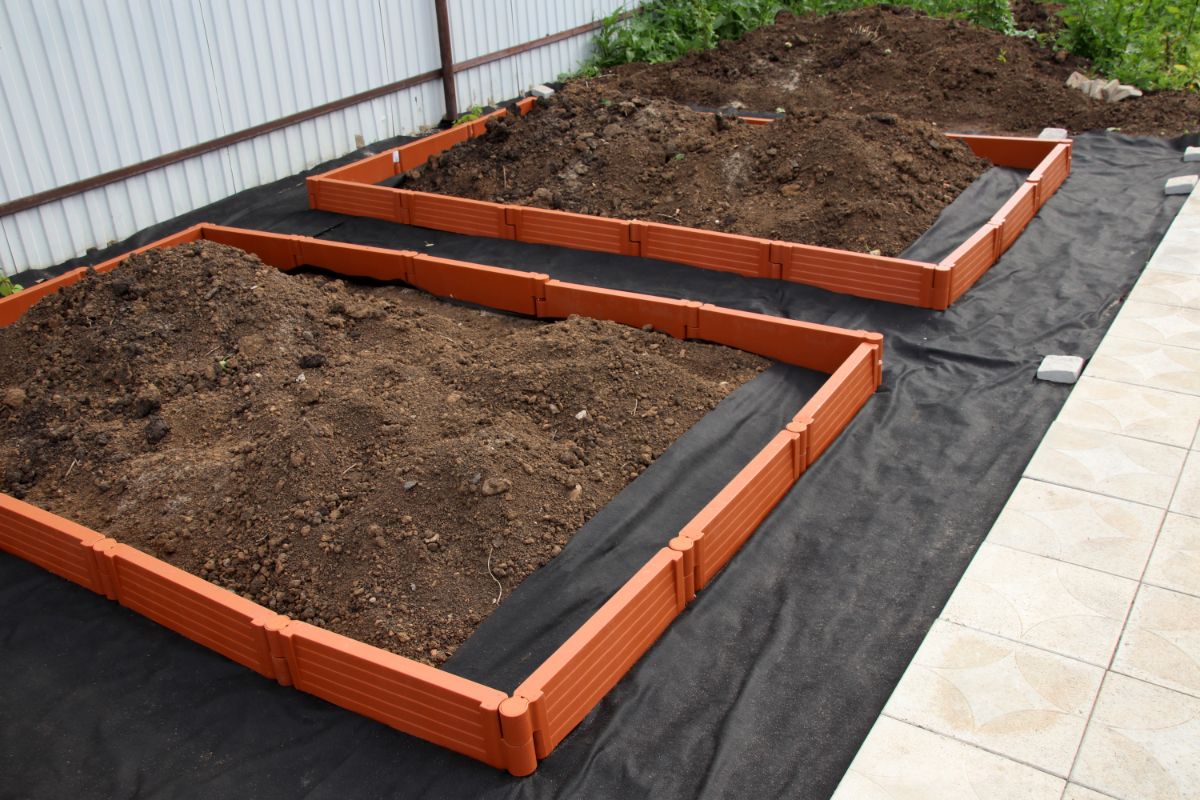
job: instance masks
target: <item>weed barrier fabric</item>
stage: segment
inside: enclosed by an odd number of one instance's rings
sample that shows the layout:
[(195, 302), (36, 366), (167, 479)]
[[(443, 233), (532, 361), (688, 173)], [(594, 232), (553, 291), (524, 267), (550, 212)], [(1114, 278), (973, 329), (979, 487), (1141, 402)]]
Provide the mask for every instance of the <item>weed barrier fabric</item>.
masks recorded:
[[(552, 277), (701, 301), (886, 334), (884, 385), (822, 459), (802, 478), (732, 561), (605, 699), (529, 778), (517, 779), (271, 682), (83, 589), (4, 554), (0, 561), (0, 796), (476, 797), (752, 796), (829, 797), (901, 674), (1006, 500), (1070, 389), (1033, 380), (1044, 353), (1091, 354), (1183, 199), (1162, 196), (1164, 179), (1196, 168), (1179, 160), (1184, 143), (1099, 134), (1077, 138), (1071, 177), (995, 267), (946, 313), (889, 305), (800, 286), (632, 259), (459, 236), (306, 210), (299, 180), (239, 195), (189, 218), (312, 235), (548, 272)], [(560, 557), (529, 578), (477, 631), (446, 668), (509, 691), (709, 498), (704, 493), (730, 477), (819, 384), (810, 372), (776, 366), (732, 395), (578, 533)], [(944, 254), (1003, 203), (1023, 174), (994, 168), (977, 181), (905, 255), (922, 259)], [(679, 494), (683, 474), (698, 480), (696, 491)], [(156, 239), (173, 229), (161, 225), (143, 236)]]

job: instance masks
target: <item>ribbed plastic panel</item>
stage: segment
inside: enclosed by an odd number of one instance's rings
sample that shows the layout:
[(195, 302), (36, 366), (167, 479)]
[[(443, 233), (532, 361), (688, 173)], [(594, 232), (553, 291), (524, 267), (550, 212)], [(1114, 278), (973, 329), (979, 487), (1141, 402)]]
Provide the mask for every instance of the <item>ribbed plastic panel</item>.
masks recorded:
[(682, 606), (680, 553), (663, 548), (516, 690), (515, 694), (529, 700), (534, 714), (536, 749), (539, 757), (545, 757), (583, 718), (645, 652), (678, 614)]
[(498, 707), (507, 695), (496, 690), (302, 622), (291, 622), (283, 633), (295, 687), (385, 724), (498, 767), (505, 766), (501, 755)]

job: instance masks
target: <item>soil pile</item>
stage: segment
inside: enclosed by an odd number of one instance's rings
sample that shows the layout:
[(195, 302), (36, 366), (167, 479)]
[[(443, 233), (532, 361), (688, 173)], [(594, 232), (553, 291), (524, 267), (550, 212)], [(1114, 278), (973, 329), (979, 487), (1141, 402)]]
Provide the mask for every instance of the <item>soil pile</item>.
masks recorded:
[(319, 275), (286, 275), (235, 249), (203, 242), (134, 256), (114, 273), (91, 276), (40, 303), (0, 336), (0, 486), (7, 492), (114, 537), (279, 611), (429, 663), (440, 663), (522, 578), (557, 554), (575, 530), (729, 392), (767, 365), (746, 353), (583, 318), (548, 324), (449, 304), (405, 287), (357, 287)]
[(751, 125), (723, 115), (701, 114), (676, 102), (611, 91), (577, 81), (543, 102), (524, 119), (513, 115), (489, 122), (487, 134), (452, 149), (392, 183), (405, 188), (621, 218), (637, 219), (859, 251), (896, 255), (932, 225), (938, 214), (988, 166), (959, 143), (946, 138), (935, 126), (886, 114), (863, 114), (834, 111), (798, 112), (770, 125)]
[(906, 8), (872, 7), (822, 17), (781, 14), (774, 25), (759, 29), (734, 42), (724, 42), (714, 50), (692, 54), (672, 63), (625, 65), (593, 83), (610, 93), (627, 92), (713, 106), (732, 105), (765, 112), (781, 106), (793, 114), (808, 111), (884, 112), (928, 121), (958, 132), (1035, 134), (1046, 126), (1066, 127), (1073, 132), (1110, 128), (1133, 134), (1172, 136), (1200, 129), (1200, 93), (1157, 92), (1111, 105), (1066, 87), (1065, 80), (1075, 69), (1087, 70), (1087, 63), (1021, 38), (1009, 37), (962, 22), (931, 18)]

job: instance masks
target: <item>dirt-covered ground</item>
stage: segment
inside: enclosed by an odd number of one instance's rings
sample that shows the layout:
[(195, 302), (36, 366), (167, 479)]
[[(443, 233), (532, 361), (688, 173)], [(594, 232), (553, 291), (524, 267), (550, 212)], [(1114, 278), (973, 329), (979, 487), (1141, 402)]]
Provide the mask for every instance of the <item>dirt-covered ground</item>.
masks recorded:
[(895, 256), (929, 227), (940, 212), (988, 166), (961, 144), (946, 137), (936, 126), (890, 114), (831, 110), (799, 111), (769, 125), (752, 125), (724, 115), (702, 114), (675, 102), (577, 80), (544, 102), (525, 118), (512, 115), (490, 123), (486, 135), (461, 145), (393, 182), (405, 188), (622, 218), (631, 218)]
[(733, 388), (758, 373), (767, 362), (746, 353), (591, 320), (533, 321), (447, 303), (408, 288), (355, 286), (321, 276), (284, 274), (239, 251), (210, 242), (137, 255), (113, 273), (91, 277), (41, 302), (0, 337), (0, 489), (126, 542), (274, 609), (431, 664), (443, 661), (522, 579), (555, 555), (579, 527)]
[[(781, 14), (777, 22), (710, 51), (695, 53), (670, 64), (622, 66), (591, 82), (607, 93), (626, 92), (718, 107), (730, 105), (768, 112), (781, 107), (793, 114), (816, 111), (869, 113), (884, 112), (962, 132), (1035, 134), (1046, 126), (1067, 127), (1072, 132), (1111, 128), (1138, 135), (1172, 136), (1200, 130), (1200, 93), (1157, 92), (1114, 104), (1088, 98), (1064, 84), (1071, 71), (1088, 67), (1064, 52), (1041, 47), (1031, 40), (1006, 36), (962, 22), (931, 18), (905, 8), (873, 7), (822, 17)], [(1053, 20), (1034, 4), (1022, 3), (1017, 10), (1021, 23), (1043, 29), (1053, 28)]]

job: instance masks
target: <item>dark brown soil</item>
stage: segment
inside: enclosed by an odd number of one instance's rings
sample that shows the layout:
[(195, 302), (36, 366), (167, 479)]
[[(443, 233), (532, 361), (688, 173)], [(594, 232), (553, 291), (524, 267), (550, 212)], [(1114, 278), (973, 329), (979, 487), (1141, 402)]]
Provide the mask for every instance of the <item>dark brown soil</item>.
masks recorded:
[(361, 287), (315, 275), (285, 275), (240, 251), (207, 242), (135, 256), (114, 273), (88, 278), (35, 306), (19, 323), (0, 331), (0, 487), (280, 611), (428, 663), (443, 662), (505, 594), (560, 551), (572, 533), (733, 388), (758, 373), (767, 362), (738, 351), (584, 319), (547, 323), (457, 306), (403, 287)]
[[(1073, 69), (1087, 70), (1087, 64), (1025, 39), (1009, 37), (962, 22), (930, 18), (908, 9), (872, 7), (822, 17), (781, 14), (775, 25), (756, 30), (736, 42), (724, 42), (715, 50), (693, 54), (671, 64), (635, 64), (617, 68), (610, 76), (590, 81), (603, 92), (638, 94), (712, 106), (736, 105), (766, 112), (781, 106), (794, 114), (813, 111), (882, 112), (934, 123), (948, 130), (1033, 134), (1048, 126), (1065, 127), (1074, 132), (1115, 127), (1129, 134), (1172, 136), (1200, 129), (1200, 93), (1157, 92), (1114, 104), (1090, 99), (1064, 85)], [(1024, 16), (1037, 17), (1037, 8), (1019, 10)]]
[(396, 182), (406, 188), (622, 218), (634, 218), (852, 250), (897, 254), (931, 226), (939, 213), (988, 166), (961, 144), (947, 138), (934, 126), (888, 114), (865, 114), (832, 110), (800, 111), (770, 125), (752, 125), (719, 115), (701, 114), (675, 102), (605, 89), (587, 82), (574, 82), (522, 119), (512, 115), (489, 123), (487, 134), (458, 146)]

